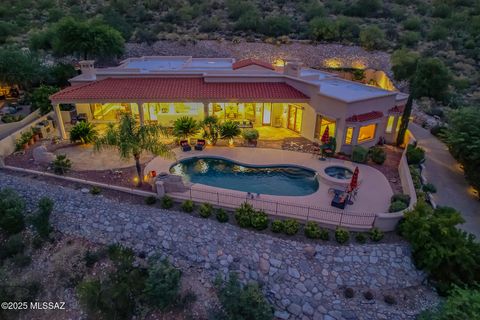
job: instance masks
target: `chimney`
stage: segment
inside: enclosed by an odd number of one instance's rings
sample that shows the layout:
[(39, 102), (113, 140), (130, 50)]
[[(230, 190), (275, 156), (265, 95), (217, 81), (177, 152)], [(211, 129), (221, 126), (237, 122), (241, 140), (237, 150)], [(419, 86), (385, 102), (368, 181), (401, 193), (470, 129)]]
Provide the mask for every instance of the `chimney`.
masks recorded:
[(89, 78), (96, 79), (96, 77), (94, 65), (95, 60), (83, 60), (79, 62), (81, 73), (82, 74)]
[(300, 77), (300, 73), (302, 68), (303, 63), (298, 59), (290, 59), (285, 61), (284, 72), (285, 75), (287, 75), (295, 77)]

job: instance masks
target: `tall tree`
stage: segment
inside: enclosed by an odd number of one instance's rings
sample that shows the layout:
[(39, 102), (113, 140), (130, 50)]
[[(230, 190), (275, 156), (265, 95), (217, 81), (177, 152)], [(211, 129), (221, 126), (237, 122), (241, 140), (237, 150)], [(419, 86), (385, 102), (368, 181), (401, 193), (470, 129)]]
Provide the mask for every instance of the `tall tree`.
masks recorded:
[(0, 82), (2, 82), (11, 85), (18, 85), (24, 89), (28, 89), (40, 83), (44, 75), (45, 68), (41, 64), (38, 58), (33, 54), (19, 49), (11, 48), (0, 48)]
[(173, 157), (173, 154), (166, 144), (160, 142), (160, 137), (166, 135), (166, 131), (159, 125), (141, 125), (135, 121), (134, 117), (129, 113), (122, 113), (120, 121), (117, 125), (110, 124), (103, 136), (96, 139), (95, 144), (95, 150), (99, 151), (107, 147), (112, 147), (116, 148), (123, 159), (128, 159), (133, 157), (135, 161), (138, 178), (138, 186), (141, 186), (143, 179), (140, 161), (140, 157), (143, 152), (149, 152), (155, 155), (167, 158)]

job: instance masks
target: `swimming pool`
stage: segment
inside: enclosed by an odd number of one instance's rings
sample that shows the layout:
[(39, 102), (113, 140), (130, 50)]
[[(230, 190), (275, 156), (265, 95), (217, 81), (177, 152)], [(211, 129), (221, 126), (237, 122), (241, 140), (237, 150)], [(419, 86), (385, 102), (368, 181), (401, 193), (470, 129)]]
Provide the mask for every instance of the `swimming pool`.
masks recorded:
[(182, 160), (170, 168), (170, 173), (182, 176), (192, 183), (197, 183), (222, 188), (247, 192), (273, 195), (288, 196), (299, 196), (311, 194), (318, 190), (319, 185), (314, 171), (294, 166), (253, 166), (241, 164), (223, 158), (203, 157), (195, 157)]
[(329, 176), (337, 179), (341, 179), (346, 180), (351, 178), (353, 174), (353, 171), (345, 167), (339, 166), (330, 166), (324, 169), (325, 173)]

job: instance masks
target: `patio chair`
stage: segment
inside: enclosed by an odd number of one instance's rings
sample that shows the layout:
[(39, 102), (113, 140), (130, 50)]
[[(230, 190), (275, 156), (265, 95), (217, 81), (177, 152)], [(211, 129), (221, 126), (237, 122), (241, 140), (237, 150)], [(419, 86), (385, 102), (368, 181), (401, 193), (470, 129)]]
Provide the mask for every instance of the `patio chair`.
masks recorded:
[(187, 140), (184, 140), (180, 141), (180, 146), (183, 152), (191, 151), (191, 147), (188, 142)]
[(349, 196), (347, 193), (343, 192), (344, 193), (335, 193), (334, 197), (331, 202), (331, 206), (341, 209), (345, 209), (345, 206), (348, 204), (349, 200)]
[(195, 150), (201, 151), (205, 148), (206, 144), (205, 140), (203, 139), (198, 139), (196, 145), (194, 146)]

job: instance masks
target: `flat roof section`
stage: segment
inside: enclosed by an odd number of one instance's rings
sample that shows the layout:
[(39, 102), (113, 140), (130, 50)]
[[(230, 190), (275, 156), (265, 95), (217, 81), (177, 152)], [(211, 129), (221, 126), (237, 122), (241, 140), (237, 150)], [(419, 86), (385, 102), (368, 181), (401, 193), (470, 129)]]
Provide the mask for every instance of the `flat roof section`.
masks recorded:
[(392, 95), (396, 95), (396, 92), (392, 92), (375, 87), (340, 79), (332, 78), (327, 78), (327, 79), (316, 81), (311, 81), (320, 86), (319, 92), (324, 95), (348, 102), (352, 102), (374, 98)]

